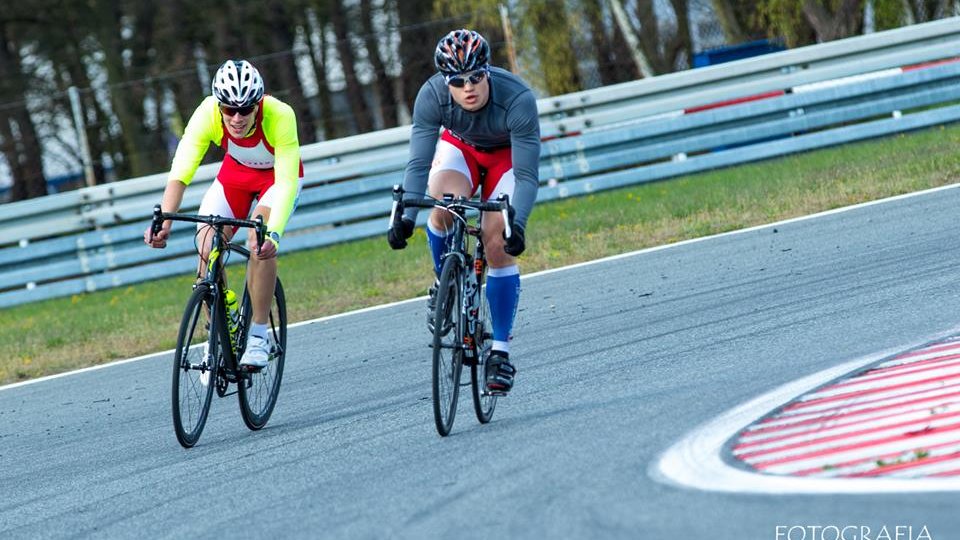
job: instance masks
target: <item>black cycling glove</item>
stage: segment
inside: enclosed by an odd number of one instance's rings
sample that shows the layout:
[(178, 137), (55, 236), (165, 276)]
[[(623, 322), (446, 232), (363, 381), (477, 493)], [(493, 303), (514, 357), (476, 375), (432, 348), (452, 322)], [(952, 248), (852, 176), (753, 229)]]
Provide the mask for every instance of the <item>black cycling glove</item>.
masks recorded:
[(407, 244), (407, 240), (411, 237), (415, 228), (415, 222), (406, 218), (402, 218), (399, 223), (391, 227), (388, 231), (388, 242), (391, 248), (397, 250), (405, 248)]
[(504, 251), (509, 255), (516, 257), (522, 254), (525, 249), (525, 242), (524, 229), (518, 225), (513, 225), (511, 232), (511, 237), (507, 238), (504, 247)]

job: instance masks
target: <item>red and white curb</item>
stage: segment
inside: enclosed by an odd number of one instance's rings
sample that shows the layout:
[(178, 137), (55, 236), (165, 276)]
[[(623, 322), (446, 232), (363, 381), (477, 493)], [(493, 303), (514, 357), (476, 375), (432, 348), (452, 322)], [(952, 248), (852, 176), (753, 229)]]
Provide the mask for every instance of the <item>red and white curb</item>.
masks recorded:
[(772, 493), (858, 493), (944, 491), (960, 490), (960, 338), (954, 336), (919, 347), (905, 347), (848, 362), (783, 386), (733, 410), (691, 432), (661, 455), (649, 470), (652, 477), (663, 482), (713, 491)]
[(872, 477), (883, 476), (907, 478), (960, 476), (960, 338), (954, 338), (902, 354), (853, 376), (833, 383), (806, 395), (742, 431), (732, 446), (733, 456), (754, 469), (769, 474), (829, 477)]

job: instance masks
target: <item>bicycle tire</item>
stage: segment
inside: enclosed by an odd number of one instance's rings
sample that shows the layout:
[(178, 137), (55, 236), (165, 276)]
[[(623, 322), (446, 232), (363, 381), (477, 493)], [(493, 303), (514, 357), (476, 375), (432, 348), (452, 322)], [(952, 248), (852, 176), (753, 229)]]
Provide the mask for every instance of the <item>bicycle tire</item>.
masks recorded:
[[(176, 349), (174, 354), (172, 388), (172, 408), (173, 422), (178, 442), (185, 448), (192, 448), (199, 439), (207, 419), (214, 389), (217, 379), (217, 358), (219, 342), (218, 332), (207, 330), (207, 312), (213, 295), (208, 286), (201, 284), (195, 288), (187, 303), (179, 329)], [(211, 322), (210, 327), (215, 328), (216, 322)], [(206, 349), (201, 345), (208, 344)], [(214, 351), (210, 355), (207, 351)]]
[(442, 436), (447, 436), (451, 431), (457, 410), (463, 355), (463, 336), (465, 330), (462, 309), (462, 266), (458, 257), (448, 257), (444, 263), (439, 281), (434, 317), (434, 331), (432, 349), (432, 389), (434, 416), (437, 431)]
[(486, 364), (492, 344), (492, 325), (489, 307), (483, 286), (486, 270), (478, 281), (478, 311), (476, 327), (476, 331), (473, 337), (477, 361), (471, 365), (471, 387), (475, 414), (478, 421), (482, 424), (490, 423), (497, 403), (497, 396), (486, 394), (486, 374), (485, 370)]
[[(277, 278), (274, 293), (274, 300), (269, 311), (268, 328), (276, 347), (267, 366), (256, 373), (249, 373), (238, 383), (238, 398), (244, 423), (251, 430), (255, 431), (263, 428), (268, 422), (276, 404), (282, 380), (287, 339), (287, 317), (284, 291), (280, 279)], [(249, 292), (245, 289), (242, 306), (243, 342), (245, 342), (250, 323), (252, 308)]]

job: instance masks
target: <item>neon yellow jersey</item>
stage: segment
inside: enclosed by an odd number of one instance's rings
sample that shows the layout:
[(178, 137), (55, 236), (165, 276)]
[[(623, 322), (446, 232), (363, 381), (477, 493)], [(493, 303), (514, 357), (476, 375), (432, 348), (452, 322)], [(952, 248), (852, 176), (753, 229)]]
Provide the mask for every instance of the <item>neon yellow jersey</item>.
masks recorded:
[(295, 113), (290, 106), (267, 94), (261, 101), (252, 132), (247, 136), (239, 139), (231, 136), (224, 128), (222, 115), (215, 97), (209, 96), (202, 101), (189, 120), (175, 154), (168, 178), (189, 185), (211, 143), (221, 147), (226, 151), (228, 158), (223, 161), (217, 178), (224, 184), (258, 186), (268, 179), (277, 190), (267, 226), (269, 231), (282, 235), (293, 210), (303, 169), (300, 153)]

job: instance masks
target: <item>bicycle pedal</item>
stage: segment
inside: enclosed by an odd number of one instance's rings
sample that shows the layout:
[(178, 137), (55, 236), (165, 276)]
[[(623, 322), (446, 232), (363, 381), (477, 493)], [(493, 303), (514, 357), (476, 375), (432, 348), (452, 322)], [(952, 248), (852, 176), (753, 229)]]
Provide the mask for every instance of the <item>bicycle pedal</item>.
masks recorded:
[(261, 372), (263, 368), (258, 367), (254, 366), (241, 366), (240, 371), (245, 374), (255, 374)]
[(485, 397), (503, 397), (508, 395), (508, 392), (500, 391), (496, 391), (486, 390), (481, 394)]

